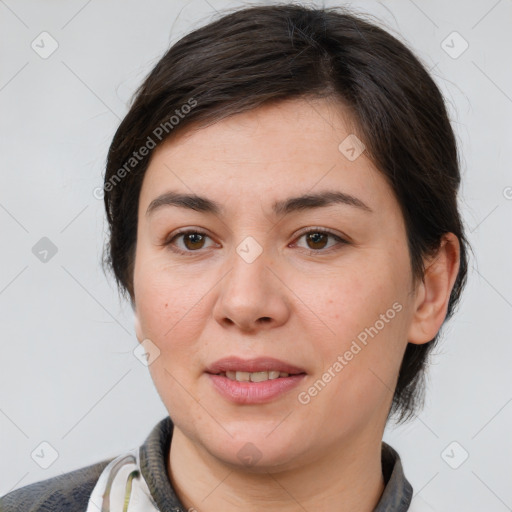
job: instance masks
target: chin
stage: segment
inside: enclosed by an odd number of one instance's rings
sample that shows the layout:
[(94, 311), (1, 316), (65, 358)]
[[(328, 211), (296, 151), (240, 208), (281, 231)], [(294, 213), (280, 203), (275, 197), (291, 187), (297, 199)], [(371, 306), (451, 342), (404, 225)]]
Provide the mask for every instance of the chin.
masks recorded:
[(227, 454), (224, 448), (220, 452), (212, 453), (217, 459), (237, 472), (245, 472), (267, 474), (271, 469), (272, 471), (289, 469), (300, 464), (295, 459), (294, 454), (283, 452), (284, 451), (277, 452), (270, 446), (263, 447), (263, 449), (258, 448), (256, 444), (248, 441), (237, 450), (231, 451)]

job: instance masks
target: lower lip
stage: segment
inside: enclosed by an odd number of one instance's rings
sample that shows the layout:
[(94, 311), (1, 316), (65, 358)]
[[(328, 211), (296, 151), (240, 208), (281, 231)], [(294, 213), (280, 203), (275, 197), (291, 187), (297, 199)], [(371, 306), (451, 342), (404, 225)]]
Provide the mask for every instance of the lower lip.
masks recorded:
[(241, 382), (233, 380), (221, 375), (207, 374), (210, 378), (217, 391), (224, 397), (233, 402), (240, 404), (257, 404), (269, 402), (284, 393), (296, 387), (302, 381), (306, 374), (301, 374), (258, 382)]

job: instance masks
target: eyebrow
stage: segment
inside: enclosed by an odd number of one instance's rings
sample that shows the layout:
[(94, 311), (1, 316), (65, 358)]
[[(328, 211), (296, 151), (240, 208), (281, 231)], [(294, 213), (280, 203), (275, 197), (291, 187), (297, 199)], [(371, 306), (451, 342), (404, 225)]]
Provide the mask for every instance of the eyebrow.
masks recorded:
[[(349, 194), (339, 191), (325, 191), (317, 193), (310, 193), (295, 197), (291, 197), (284, 200), (275, 202), (272, 206), (273, 211), (276, 216), (286, 215), (294, 212), (329, 206), (336, 204), (348, 205), (369, 213), (373, 213), (373, 210), (360, 199)], [(210, 213), (216, 215), (222, 215), (224, 210), (223, 206), (219, 203), (213, 200), (194, 194), (187, 194), (169, 191), (152, 200), (147, 209), (146, 216), (150, 216), (154, 212), (164, 207), (171, 206), (189, 209), (205, 213)]]

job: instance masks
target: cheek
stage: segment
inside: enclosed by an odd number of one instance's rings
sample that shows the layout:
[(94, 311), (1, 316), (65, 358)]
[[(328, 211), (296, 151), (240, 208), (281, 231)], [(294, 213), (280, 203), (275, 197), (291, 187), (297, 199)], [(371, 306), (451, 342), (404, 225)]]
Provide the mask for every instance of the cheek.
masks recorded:
[(196, 288), (196, 283), (184, 279), (181, 273), (175, 269), (167, 267), (164, 256), (150, 257), (142, 251), (137, 256), (134, 277), (135, 300), (140, 321), (147, 337), (153, 336), (162, 341), (171, 336), (178, 325), (181, 329), (185, 324), (179, 321), (186, 316), (188, 312), (192, 310), (197, 298), (193, 292)]
[(204, 321), (209, 315), (208, 292), (212, 286), (203, 280), (186, 276), (176, 270), (158, 267), (154, 262), (150, 265), (141, 265), (136, 270), (136, 279), (135, 296), (138, 316), (143, 336), (156, 344), (160, 351), (160, 356), (150, 367), (151, 374), (156, 378), (165, 377), (164, 369), (182, 379), (189, 379), (195, 370), (194, 364), (200, 365), (198, 345), (204, 325)]
[[(395, 302), (401, 303), (405, 284), (400, 282), (392, 268), (375, 261), (371, 264), (366, 264), (361, 261), (356, 265), (349, 265), (345, 268), (332, 272), (316, 281), (316, 286), (305, 286), (300, 290), (296, 290), (298, 295), (304, 298), (304, 302), (312, 305), (312, 309), (329, 329), (330, 338), (345, 340), (354, 338), (360, 333), (374, 325), (386, 311), (392, 309)], [(387, 316), (394, 318), (396, 310), (391, 310)]]
[(154, 272), (145, 279), (139, 281), (139, 287), (136, 293), (137, 311), (144, 337), (149, 339), (158, 347), (159, 355), (148, 368), (156, 389), (166, 407), (176, 415), (193, 406), (190, 395), (186, 390), (192, 389), (193, 380), (199, 365), (197, 340), (201, 338), (199, 318), (201, 303), (197, 304), (198, 299), (189, 292), (191, 284), (181, 286), (176, 280), (158, 272)]
[(314, 357), (322, 366), (317, 370), (321, 381), (317, 387), (322, 388), (324, 381), (328, 381), (325, 387), (329, 389), (323, 398), (328, 403), (335, 404), (342, 409), (367, 405), (370, 409), (391, 396), (396, 375), (406, 346), (407, 318), (405, 299), (407, 290), (407, 282), (391, 261), (374, 261), (371, 265), (358, 264), (333, 274), (321, 292), (307, 299), (316, 302), (322, 323), (314, 334), (311, 329), (311, 323), (304, 327), (316, 339)]

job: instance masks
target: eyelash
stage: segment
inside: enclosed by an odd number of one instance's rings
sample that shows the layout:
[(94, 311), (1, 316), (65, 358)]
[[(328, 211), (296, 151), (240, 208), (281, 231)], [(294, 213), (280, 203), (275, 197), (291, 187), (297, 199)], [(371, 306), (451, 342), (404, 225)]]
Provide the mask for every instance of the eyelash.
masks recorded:
[[(349, 245), (348, 241), (342, 238), (331, 231), (323, 228), (312, 228), (299, 234), (297, 240), (308, 234), (323, 234), (328, 235), (335, 239), (338, 243), (330, 248), (323, 250), (303, 249), (310, 255), (327, 254), (332, 252), (332, 251), (340, 248), (339, 246)], [(192, 251), (188, 250), (186, 251), (178, 248), (172, 243), (180, 236), (191, 234), (196, 234), (210, 238), (208, 234), (200, 230), (192, 229), (187, 229), (182, 231), (179, 231), (172, 236), (168, 241), (163, 244), (165, 246), (169, 246), (170, 250), (176, 253), (191, 256), (195, 253), (199, 253), (201, 250)]]

